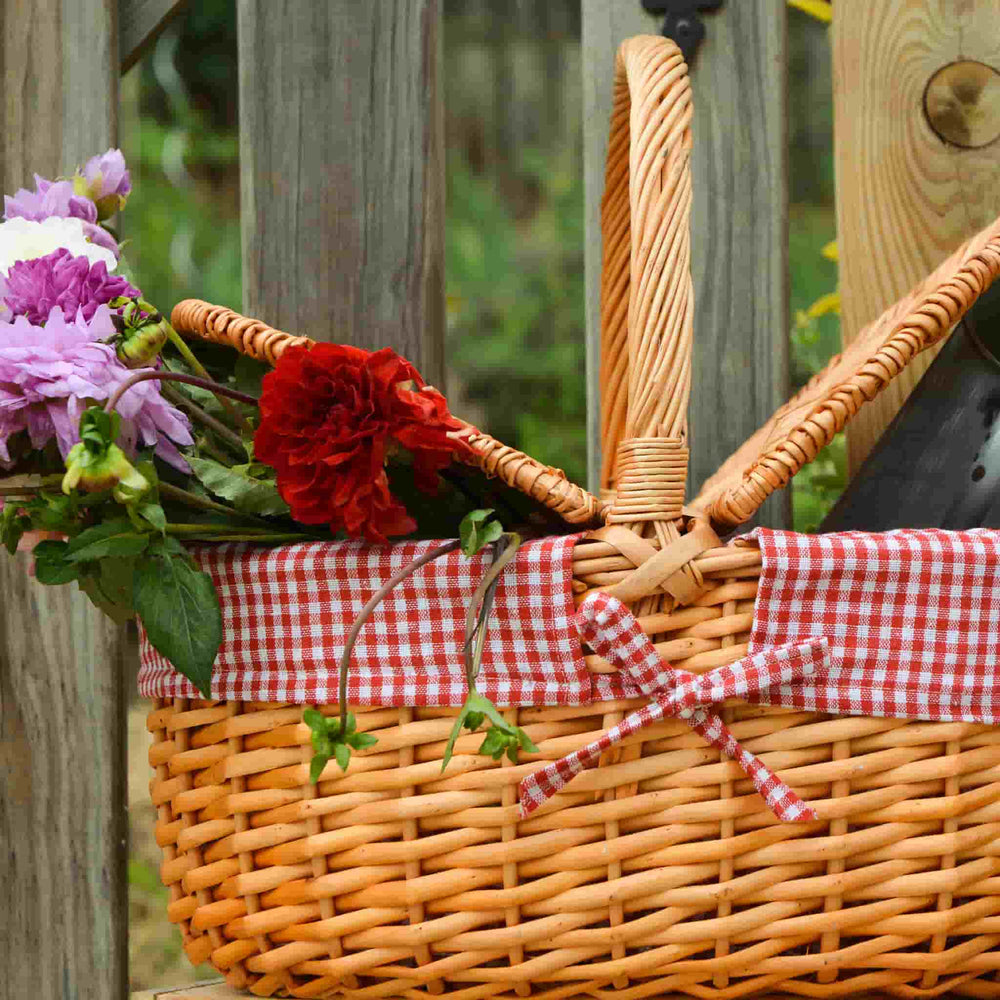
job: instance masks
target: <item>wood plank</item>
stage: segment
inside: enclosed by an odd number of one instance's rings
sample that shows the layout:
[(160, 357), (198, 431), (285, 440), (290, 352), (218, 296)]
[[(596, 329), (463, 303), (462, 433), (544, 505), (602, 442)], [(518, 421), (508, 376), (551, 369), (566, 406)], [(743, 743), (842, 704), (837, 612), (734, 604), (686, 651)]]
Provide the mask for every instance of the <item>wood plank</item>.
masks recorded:
[[(127, 993), (125, 734), (120, 633), (74, 587), (44, 588), (29, 579), (26, 558), (14, 559), (0, 557), (0, 840), (5, 856), (0, 868), (0, 998), (107, 1000)], [(50, 177), (67, 173), (87, 157), (115, 143), (118, 69), (114, 0), (9, 0), (0, 6), (3, 83), (3, 118), (0, 130), (0, 176), (8, 193), (30, 181), (33, 170)]]
[(391, 346), (414, 362), (429, 383), (443, 385), (444, 288), (443, 283), (443, 114), (438, 83), (441, 53), (440, 0), (386, 0), (382, 2), (238, 0), (239, 34), (244, 310), (283, 329), (365, 347)]
[(120, 72), (124, 74), (145, 54), (168, 25), (187, 5), (188, 0), (118, 0), (118, 27)]
[[(923, 111), (925, 89), (936, 71), (957, 60), (976, 60), (1000, 70), (1000, 1), (968, 0), (960, 4), (944, 4), (936, 0), (886, 0), (876, 4), (852, 4), (849, 16), (833, 17), (835, 144), (843, 342), (849, 344), (863, 326), (910, 289), (964, 239), (992, 221), (1000, 211), (1000, 143), (969, 149), (945, 142), (932, 129)], [(847, 429), (850, 466), (856, 469), (931, 361), (931, 352), (908, 368)], [(973, 76), (964, 94), (962, 73), (939, 96), (961, 120), (997, 119), (996, 87), (982, 87)]]
[[(705, 18), (707, 37), (695, 59), (692, 78), (695, 113), (693, 162), (692, 263), (696, 303), (690, 419), (691, 451), (687, 495), (694, 496), (704, 481), (788, 396), (787, 303), (787, 196), (785, 86), (785, 14), (783, 0), (740, 0)], [(600, 450), (599, 433), (600, 199), (603, 188), (614, 52), (622, 39), (634, 34), (659, 32), (660, 20), (645, 14), (640, 5), (609, 0), (583, 0), (584, 137), (586, 214), (588, 441), (591, 489), (596, 489)], [(787, 493), (765, 503), (757, 523), (787, 526), (790, 509)]]
[[(695, 308), (692, 396), (689, 410), (691, 459), (688, 496), (696, 496), (702, 484), (789, 396), (788, 351), (788, 218), (787, 201), (786, 0), (730, 0), (716, 14), (705, 17), (707, 35), (695, 60), (692, 81), (695, 112), (693, 153), (692, 262)], [(790, 525), (791, 493), (785, 489), (770, 497), (753, 520), (755, 524), (784, 528)]]

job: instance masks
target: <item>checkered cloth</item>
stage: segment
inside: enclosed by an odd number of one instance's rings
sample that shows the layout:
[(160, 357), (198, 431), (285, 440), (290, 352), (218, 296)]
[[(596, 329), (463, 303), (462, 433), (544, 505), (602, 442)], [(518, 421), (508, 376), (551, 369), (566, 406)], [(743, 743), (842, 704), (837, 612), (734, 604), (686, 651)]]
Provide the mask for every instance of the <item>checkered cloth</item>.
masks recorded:
[[(268, 548), (231, 544), (195, 548), (194, 559), (214, 580), (222, 608), (223, 640), (213, 673), (212, 691), (215, 698), (309, 704), (336, 702), (338, 695), (338, 666), (346, 635), (368, 599), (392, 575), (440, 543), (423, 541), (386, 545), (322, 542)], [(466, 696), (463, 650), (466, 609), (490, 562), (486, 553), (468, 559), (457, 550), (426, 565), (404, 580), (380, 603), (362, 629), (353, 652), (348, 696), (353, 704), (461, 706)], [(593, 691), (576, 630), (572, 585), (572, 551), (579, 534), (526, 542), (501, 576), (476, 687), (498, 705), (576, 705), (589, 703)], [(146, 697), (199, 697), (193, 686), (170, 666), (141, 633), (140, 693)]]
[(635, 618), (621, 602), (604, 594), (594, 594), (583, 603), (576, 618), (581, 637), (596, 652), (626, 672), (642, 693), (655, 699), (586, 746), (524, 778), (520, 786), (520, 812), (524, 818), (617, 743), (656, 721), (677, 715), (725, 756), (738, 762), (777, 817), (782, 821), (815, 820), (817, 815), (759, 759), (745, 750), (718, 716), (704, 708), (733, 697), (748, 698), (756, 693), (778, 687), (784, 692), (805, 684), (813, 684), (829, 667), (827, 640), (820, 638), (799, 645), (789, 644), (775, 647), (700, 676), (672, 668), (663, 661)]
[(761, 692), (753, 701), (838, 714), (997, 724), (1000, 720), (1000, 680), (996, 677), (1000, 653), (1000, 531), (983, 529), (956, 532), (933, 529), (907, 529), (877, 534), (850, 532), (811, 536), (759, 528), (747, 535), (760, 546), (763, 563), (749, 645), (751, 655), (781, 643), (798, 642), (821, 636), (829, 639), (831, 664), (821, 684)]

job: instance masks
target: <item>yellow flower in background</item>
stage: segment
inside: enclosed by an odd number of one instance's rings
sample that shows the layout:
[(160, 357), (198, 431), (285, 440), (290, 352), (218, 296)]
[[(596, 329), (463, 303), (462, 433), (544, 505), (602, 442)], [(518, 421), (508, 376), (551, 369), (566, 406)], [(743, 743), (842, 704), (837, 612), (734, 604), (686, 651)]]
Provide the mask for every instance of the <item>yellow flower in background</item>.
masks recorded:
[(811, 320), (816, 319), (828, 314), (833, 313), (839, 315), (841, 310), (841, 299), (839, 289), (838, 290), (825, 294), (815, 301), (806, 311), (806, 317)]
[(796, 8), (808, 14), (825, 23), (830, 23), (832, 19), (832, 5), (830, 0), (788, 0), (789, 6)]
[(827, 259), (839, 264), (839, 252), (837, 240), (832, 240), (821, 249), (821, 255)]

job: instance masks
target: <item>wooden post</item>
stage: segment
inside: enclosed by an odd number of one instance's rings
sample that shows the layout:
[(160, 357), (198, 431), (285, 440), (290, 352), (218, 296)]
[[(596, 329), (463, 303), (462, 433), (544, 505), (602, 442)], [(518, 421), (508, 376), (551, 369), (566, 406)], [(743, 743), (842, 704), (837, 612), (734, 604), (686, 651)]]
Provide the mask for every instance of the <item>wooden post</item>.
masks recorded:
[[(687, 495), (695, 496), (703, 481), (786, 400), (788, 393), (787, 304), (787, 205), (784, 0), (728, 0), (718, 13), (704, 17), (708, 35), (694, 61), (692, 73), (694, 112), (692, 267), (695, 290), (693, 381), (690, 408), (691, 456)], [(583, 0), (583, 54), (587, 307), (588, 448), (591, 489), (596, 489), (600, 458), (598, 390), (601, 244), (599, 216), (608, 134), (614, 53), (623, 38), (640, 33), (659, 33), (661, 21), (643, 12), (640, 0)], [(790, 508), (786, 490), (766, 503), (755, 523), (787, 527)]]
[(245, 312), (289, 331), (365, 347), (391, 346), (414, 362), (429, 383), (443, 385), (444, 286), (443, 281), (443, 112), (438, 83), (441, 54), (440, 0), (382, 0), (373, 4), (350, 0), (238, 0), (244, 302)]
[[(127, 936), (124, 690), (122, 685), (121, 634), (74, 587), (44, 588), (29, 578), (27, 558), (11, 559), (0, 559), (0, 842), (5, 857), (0, 867), (0, 997), (16, 1000), (104, 1000), (124, 996), (127, 988)], [(0, 138), (3, 190), (9, 192), (30, 183), (33, 170), (53, 178), (115, 143), (118, 69), (115, 0), (10, 0), (0, 6), (4, 109)]]
[[(1000, 213), (1000, 143), (994, 142), (1000, 131), (1000, 4), (995, 0), (968, 0), (960, 4), (943, 4), (933, 0), (885, 0), (880, 3), (839, 5), (833, 20), (835, 143), (843, 343), (850, 344), (863, 326), (908, 291), (964, 239), (981, 229)], [(848, 429), (849, 460), (853, 470), (861, 463), (934, 356), (929, 352), (908, 367), (871, 405), (864, 408)]]
[[(788, 220), (787, 203), (786, 0), (727, 0), (717, 14), (705, 16), (707, 35), (695, 60), (692, 79), (695, 114), (693, 155), (692, 262), (695, 296), (694, 348), (690, 410), (691, 461), (688, 495), (695, 496), (703, 483), (789, 396), (788, 351)], [(781, 490), (770, 498), (754, 518), (754, 523), (779, 528), (790, 527), (791, 490)]]

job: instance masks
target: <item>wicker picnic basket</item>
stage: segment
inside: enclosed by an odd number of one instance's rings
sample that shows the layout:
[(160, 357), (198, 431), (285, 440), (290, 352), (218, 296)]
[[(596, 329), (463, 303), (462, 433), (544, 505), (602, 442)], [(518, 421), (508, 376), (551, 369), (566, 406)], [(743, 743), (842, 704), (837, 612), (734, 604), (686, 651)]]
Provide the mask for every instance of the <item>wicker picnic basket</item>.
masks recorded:
[[(261, 996), (462, 997), (733, 998), (764, 994), (1000, 997), (1000, 732), (984, 725), (843, 717), (730, 702), (720, 711), (739, 740), (798, 790), (820, 819), (780, 824), (739, 769), (676, 718), (646, 728), (523, 821), (518, 815), (517, 783), (538, 765), (584, 745), (640, 704), (638, 700), (508, 710), (541, 750), (517, 766), (485, 759), (441, 776), (440, 759), (456, 709), (359, 707), (358, 728), (378, 733), (379, 744), (354, 760), (345, 776), (330, 765), (317, 787), (309, 783), (310, 735), (295, 704), (159, 700), (148, 717), (163, 880), (191, 962), (211, 961), (233, 985)], [(689, 508), (684, 505), (692, 311), (689, 241), (691, 107), (686, 65), (666, 39), (639, 36), (618, 50), (604, 203), (603, 352), (604, 503), (560, 474), (480, 433), (472, 437), (481, 467), (579, 525), (604, 522), (575, 546), (573, 583), (576, 599), (599, 587), (627, 601), (666, 661), (697, 674), (745, 655), (762, 561), (753, 545), (723, 547), (715, 534), (744, 522), (919, 352), (941, 339), (1000, 271), (1000, 224), (969, 241), (920, 286), (871, 326), (730, 459)], [(177, 328), (273, 362), (296, 338), (203, 302), (185, 302), (173, 312)], [(474, 753), (480, 736), (460, 737), (455, 760)], [(588, 653), (588, 669), (609, 672), (610, 664)]]

